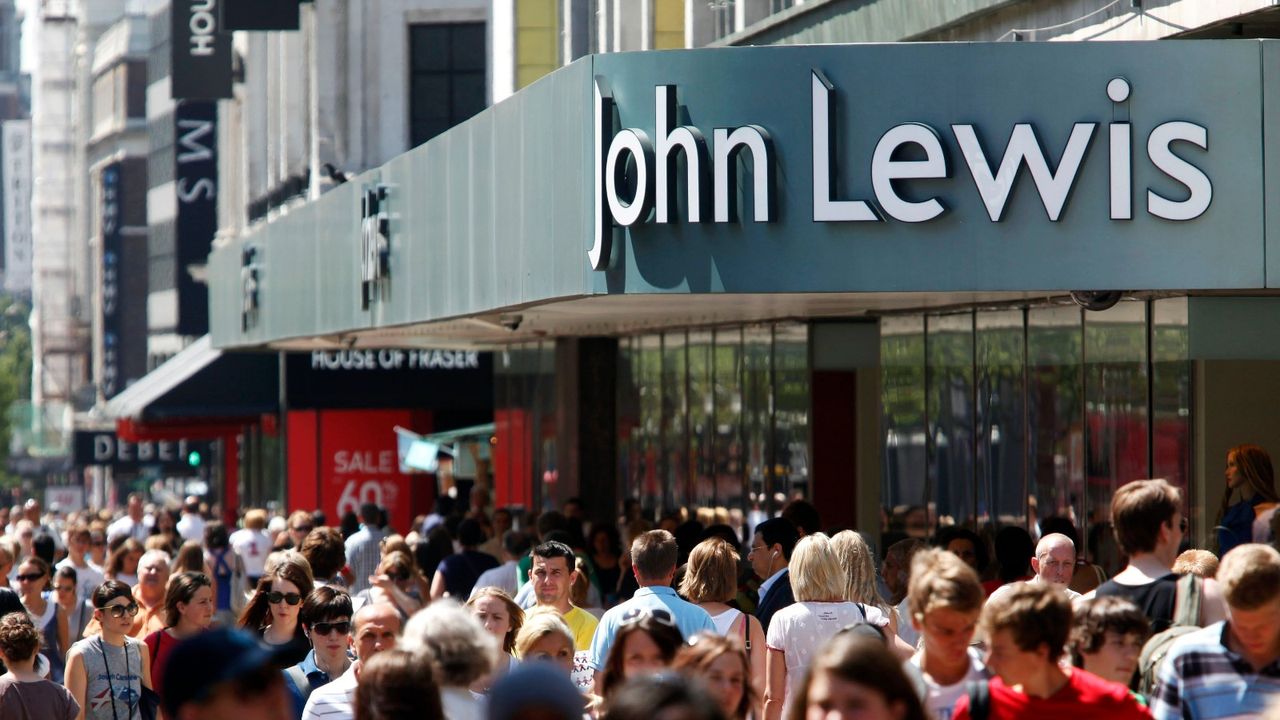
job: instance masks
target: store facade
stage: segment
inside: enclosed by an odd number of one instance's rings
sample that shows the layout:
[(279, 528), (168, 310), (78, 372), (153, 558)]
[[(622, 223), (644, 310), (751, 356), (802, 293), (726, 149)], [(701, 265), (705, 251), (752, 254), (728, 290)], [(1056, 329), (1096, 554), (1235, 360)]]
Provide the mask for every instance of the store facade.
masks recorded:
[(916, 525), (1030, 523), (1049, 514), (1069, 514), (1086, 533), (1118, 483), (1137, 477), (1163, 475), (1187, 487), (1198, 532), (1212, 525), (1218, 446), (1241, 423), (1263, 442), (1279, 432), (1218, 408), (1239, 392), (1233, 362), (1259, 363), (1251, 376), (1270, 383), (1280, 345), (1272, 336), (1273, 286), (1280, 285), (1280, 235), (1268, 217), (1280, 185), (1280, 164), (1262, 150), (1275, 144), (1277, 99), (1266, 83), (1280, 74), (1280, 45), (1267, 41), (1175, 43), (865, 45), (718, 49), (592, 56), (561, 69), (458, 127), (281, 218), (218, 246), (210, 257), (212, 338), (220, 348), (494, 347), (495, 357), (495, 484), (507, 498), (533, 507), (580, 495), (601, 515), (633, 498), (654, 515), (682, 507), (769, 512), (788, 496), (810, 496), (838, 523), (912, 530)]

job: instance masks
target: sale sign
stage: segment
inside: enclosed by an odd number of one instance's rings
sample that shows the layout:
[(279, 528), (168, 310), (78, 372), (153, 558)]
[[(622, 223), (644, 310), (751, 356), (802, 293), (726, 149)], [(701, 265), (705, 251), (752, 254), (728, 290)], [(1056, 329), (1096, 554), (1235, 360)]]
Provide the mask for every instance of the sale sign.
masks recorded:
[(334, 526), (346, 512), (358, 514), (361, 504), (372, 503), (387, 510), (393, 527), (397, 532), (408, 533), (415, 511), (424, 511), (434, 491), (434, 479), (427, 475), (408, 475), (400, 472), (395, 427), (399, 426), (423, 432), (429, 431), (429, 415), (407, 410), (320, 410), (289, 412), (290, 509), (322, 509)]

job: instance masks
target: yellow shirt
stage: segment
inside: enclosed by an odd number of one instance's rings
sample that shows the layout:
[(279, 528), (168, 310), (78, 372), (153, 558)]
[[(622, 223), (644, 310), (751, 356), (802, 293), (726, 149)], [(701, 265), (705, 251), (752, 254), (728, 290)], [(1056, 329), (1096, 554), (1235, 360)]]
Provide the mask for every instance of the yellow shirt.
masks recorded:
[(599, 621), (596, 617), (581, 608), (574, 607), (562, 617), (575, 638), (575, 651), (581, 651), (590, 650), (592, 639)]

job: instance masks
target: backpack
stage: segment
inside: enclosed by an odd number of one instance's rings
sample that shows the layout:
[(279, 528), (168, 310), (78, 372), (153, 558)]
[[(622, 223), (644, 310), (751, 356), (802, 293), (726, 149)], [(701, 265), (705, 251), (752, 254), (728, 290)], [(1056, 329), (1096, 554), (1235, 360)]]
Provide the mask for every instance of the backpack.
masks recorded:
[(969, 701), (969, 720), (987, 720), (990, 715), (991, 702), (989, 680), (978, 680), (966, 682), (966, 691)]
[(1172, 625), (1167, 629), (1152, 636), (1143, 646), (1138, 663), (1138, 692), (1148, 698), (1154, 693), (1157, 682), (1157, 674), (1173, 643), (1180, 637), (1200, 629), (1199, 622), (1203, 591), (1203, 581), (1195, 575), (1189, 573), (1178, 579)]

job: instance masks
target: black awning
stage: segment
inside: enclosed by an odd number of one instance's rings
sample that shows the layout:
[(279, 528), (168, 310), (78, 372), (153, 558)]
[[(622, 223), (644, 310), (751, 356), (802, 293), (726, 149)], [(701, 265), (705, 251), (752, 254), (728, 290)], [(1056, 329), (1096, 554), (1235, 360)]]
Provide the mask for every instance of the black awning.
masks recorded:
[(106, 413), (110, 418), (140, 421), (159, 421), (171, 419), (251, 417), (278, 411), (279, 377), (278, 356), (274, 353), (232, 353), (214, 349), (207, 334), (107, 402)]

